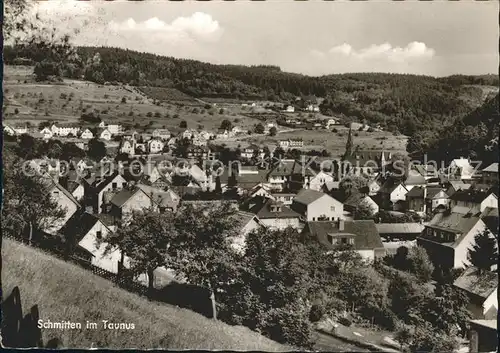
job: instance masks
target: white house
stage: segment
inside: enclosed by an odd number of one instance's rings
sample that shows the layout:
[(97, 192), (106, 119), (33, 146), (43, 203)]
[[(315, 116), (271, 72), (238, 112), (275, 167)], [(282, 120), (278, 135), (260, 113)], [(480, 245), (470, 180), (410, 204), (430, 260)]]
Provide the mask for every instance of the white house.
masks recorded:
[(342, 203), (330, 196), (324, 193), (315, 190), (303, 189), (297, 194), (292, 203), (291, 208), (296, 212), (300, 214), (308, 221), (326, 220), (331, 221), (343, 219), (344, 215), (344, 207)]
[(59, 184), (51, 180), (47, 182), (47, 191), (51, 194), (51, 198), (64, 212), (63, 217), (59, 219), (50, 226), (44, 230), (46, 232), (50, 234), (56, 234), (74, 213), (80, 208), (80, 204), (78, 202), (71, 193)]
[(294, 106), (288, 105), (285, 110), (285, 112), (287, 112), (291, 113), (295, 112), (295, 110)]
[(498, 208), (498, 198), (494, 193), (482, 191), (471, 189), (465, 190), (457, 190), (454, 194), (450, 196), (450, 208), (454, 209), (457, 206), (467, 210), (472, 209), (476, 212), (482, 212), (488, 207), (494, 208)]
[(99, 134), (99, 138), (107, 141), (111, 140), (112, 136), (111, 132), (107, 129), (103, 129)]
[(155, 129), (153, 132), (153, 138), (158, 138), (164, 140), (168, 140), (171, 136), (171, 134), (169, 130), (167, 129)]
[(81, 133), (80, 138), (85, 139), (92, 139), (94, 137), (93, 132), (88, 129), (86, 129)]
[(360, 255), (364, 260), (372, 261), (376, 258), (383, 257), (386, 253), (381, 239), (375, 224), (373, 220), (364, 220), (348, 221), (340, 220), (335, 222), (329, 221), (320, 221), (308, 222), (304, 228), (303, 234), (315, 240), (324, 247), (326, 254), (336, 249), (341, 251), (343, 247), (349, 247)]
[(309, 180), (309, 182), (305, 182), (303, 188), (308, 189), (319, 191), (321, 191), (326, 183), (333, 182), (334, 180), (333, 176), (329, 173), (323, 172), (325, 171), (320, 171)]
[(463, 268), (469, 266), (468, 254), (469, 250), (475, 243), (475, 236), (486, 230), (493, 238), (493, 234), (488, 228), (482, 219), (480, 213), (466, 212), (462, 212), (455, 208), (448, 212), (437, 213), (427, 225), (421, 235), (417, 239), (417, 244), (425, 248), (431, 260), (435, 266), (448, 269), (455, 268)]
[(105, 128), (113, 135), (119, 135), (123, 133), (124, 129), (122, 125), (118, 124), (110, 124)]
[(164, 143), (161, 140), (157, 139), (152, 139), (147, 142), (147, 149), (148, 153), (154, 154), (162, 152), (164, 147)]
[(40, 132), (42, 135), (43, 139), (49, 139), (53, 137), (53, 132), (48, 127), (44, 127)]

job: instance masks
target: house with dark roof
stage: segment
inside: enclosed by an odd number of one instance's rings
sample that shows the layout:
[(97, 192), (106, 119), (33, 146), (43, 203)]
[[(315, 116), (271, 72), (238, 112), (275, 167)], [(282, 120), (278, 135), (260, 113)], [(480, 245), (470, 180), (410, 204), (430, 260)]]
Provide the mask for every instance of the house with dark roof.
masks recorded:
[(430, 213), (440, 209), (445, 210), (448, 206), (450, 201), (448, 196), (442, 188), (438, 187), (422, 187), (418, 186), (411, 189), (406, 195), (409, 210), (420, 213)]
[(399, 240), (404, 241), (410, 241), (414, 240), (419, 236), (420, 236), (425, 227), (425, 225), (421, 223), (377, 223), (376, 226), (379, 233), (382, 239), (389, 241)]
[(300, 215), (289, 207), (281, 202), (260, 196), (255, 197), (247, 203), (249, 212), (255, 214), (262, 224), (272, 229), (278, 229), (282, 230), (288, 227), (299, 229), (300, 225)]
[(121, 255), (118, 249), (117, 249), (105, 255), (105, 250), (106, 246), (105, 239), (112, 231), (108, 225), (95, 215), (85, 212), (78, 212), (73, 215), (64, 226), (60, 229), (59, 233), (72, 248), (72, 254), (87, 261), (93, 265), (113, 273), (118, 273), (119, 263), (121, 259)]
[(158, 210), (158, 206), (153, 200), (149, 194), (139, 187), (132, 187), (123, 189), (114, 195), (111, 199), (109, 212), (115, 220), (117, 222), (126, 222), (130, 221), (134, 211), (140, 211), (147, 208), (151, 208), (156, 211)]
[(336, 249), (351, 248), (360, 254), (364, 259), (371, 260), (385, 255), (385, 250), (381, 239), (373, 220), (366, 220), (346, 221), (340, 220), (338, 221), (321, 221), (307, 222), (303, 232), (306, 237), (323, 245), (326, 251), (331, 251)]
[(281, 191), (286, 189), (291, 190), (299, 190), (305, 186), (310, 184), (311, 180), (316, 176), (315, 172), (307, 166), (296, 160), (290, 159), (283, 159), (271, 167), (267, 174), (267, 181), (271, 189), (277, 191)]
[(392, 155), (391, 152), (379, 151), (355, 151), (351, 156), (347, 156), (342, 162), (341, 166), (343, 175), (352, 174), (359, 175), (357, 174), (373, 175), (391, 162)]
[(389, 178), (384, 182), (379, 191), (380, 207), (384, 209), (398, 211), (404, 211), (407, 207), (406, 196), (409, 191), (408, 189), (402, 181), (395, 178)]
[(438, 172), (436, 167), (432, 164), (413, 164), (412, 166), (412, 170), (420, 175), (427, 181), (434, 179), (438, 177)]
[(454, 287), (466, 293), (469, 299), (469, 303), (468, 308), (472, 315), (472, 319), (497, 319), (498, 303), (497, 293), (498, 283), (498, 274), (490, 271), (481, 271), (474, 267), (468, 267), (454, 282)]
[(492, 163), (492, 164), (488, 166), (481, 171), (481, 177), (482, 175), (481, 181), (483, 184), (492, 185), (498, 185), (499, 183), (499, 164), (497, 163)]
[(450, 207), (454, 208), (457, 206), (470, 209), (472, 208), (478, 212), (482, 212), (486, 207), (498, 208), (498, 198), (493, 192), (477, 190), (472, 188), (467, 189), (469, 190), (459, 190), (453, 194), (450, 198)]
[(181, 200), (180, 196), (178, 195), (171, 189), (165, 191), (148, 185), (141, 184), (137, 184), (137, 187), (144, 191), (158, 207), (160, 212), (170, 211), (171, 213), (176, 211)]
[(300, 214), (305, 221), (312, 221), (325, 220), (333, 221), (343, 219), (344, 215), (344, 205), (339, 201), (329, 195), (322, 192), (308, 189), (302, 189), (293, 200), (291, 207), (291, 209)]
[(472, 185), (469, 183), (465, 183), (460, 180), (456, 180), (458, 181), (449, 181), (444, 184), (447, 188), (446, 190), (446, 194), (451, 197), (453, 194), (459, 190), (465, 190), (470, 189)]
[(352, 192), (343, 203), (344, 203), (344, 210), (350, 212), (352, 216), (359, 207), (366, 207), (367, 210), (371, 210), (370, 211), (373, 216), (379, 212), (379, 206), (371, 197), (364, 193), (360, 192)]
[(429, 256), (435, 267), (439, 267), (444, 269), (463, 268), (469, 265), (467, 255), (469, 250), (475, 242), (475, 236), (486, 230), (490, 232), (493, 238), (493, 235), (481, 218), (481, 214), (472, 209), (466, 213), (460, 207), (440, 213), (437, 213), (429, 223), (425, 227), (422, 233), (417, 239), (417, 244), (425, 248)]
[(104, 171), (99, 171), (88, 176), (83, 179), (85, 206), (92, 210), (93, 213), (99, 213), (103, 212), (104, 204), (104, 194), (111, 192), (117, 192), (122, 189), (127, 185), (127, 180), (117, 171), (108, 173)]

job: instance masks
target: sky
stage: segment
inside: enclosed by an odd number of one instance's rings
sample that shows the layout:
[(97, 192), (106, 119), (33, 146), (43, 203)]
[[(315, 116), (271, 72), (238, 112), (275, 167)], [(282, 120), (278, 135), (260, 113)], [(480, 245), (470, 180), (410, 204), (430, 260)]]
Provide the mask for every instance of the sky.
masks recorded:
[(412, 0), (398, 2), (374, 0), (361, 2), (336, 1), (332, 2), (313, 0), (302, 2), (271, 0), (260, 2), (238, 0), (233, 2), (213, 1), (201, 2), (189, 0), (180, 2), (164, 1), (105, 2), (101, 1), (49, 0), (37, 4), (33, 10), (38, 12), (42, 19), (65, 33), (77, 28), (80, 32), (72, 37), (76, 45), (111, 46), (182, 58), (188, 58), (214, 63), (254, 65), (279, 65), (282, 70), (310, 75), (319, 75), (350, 72), (391, 72), (445, 76), (453, 74), (498, 74), (498, 1), (481, 2), (468, 0), (419, 2)]

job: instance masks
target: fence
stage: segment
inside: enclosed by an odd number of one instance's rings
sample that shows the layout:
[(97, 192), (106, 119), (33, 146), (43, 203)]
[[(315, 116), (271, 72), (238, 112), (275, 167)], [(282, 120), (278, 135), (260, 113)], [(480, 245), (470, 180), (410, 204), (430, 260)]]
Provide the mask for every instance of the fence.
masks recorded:
[(2, 237), (8, 238), (13, 240), (38, 249), (51, 256), (54, 256), (64, 261), (75, 264), (84, 269), (107, 280), (109, 280), (126, 290), (142, 295), (147, 294), (147, 287), (144, 285), (134, 280), (134, 275), (126, 269), (121, 269), (119, 275), (91, 264), (89, 260), (78, 256), (65, 254), (63, 250), (59, 248), (56, 244), (50, 242), (30, 241), (26, 238), (3, 234)]

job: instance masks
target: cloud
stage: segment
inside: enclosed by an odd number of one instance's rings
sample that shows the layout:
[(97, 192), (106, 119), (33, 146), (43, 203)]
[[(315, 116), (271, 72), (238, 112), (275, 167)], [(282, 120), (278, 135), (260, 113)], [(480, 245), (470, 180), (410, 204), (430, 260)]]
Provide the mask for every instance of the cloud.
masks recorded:
[(390, 62), (402, 63), (413, 60), (428, 60), (435, 56), (435, 50), (427, 47), (425, 43), (414, 41), (403, 47), (393, 47), (390, 43), (385, 43), (378, 45), (374, 45), (358, 50), (354, 49), (351, 45), (345, 43), (332, 48), (327, 52), (332, 55), (340, 55), (345, 56), (359, 60), (386, 60)]
[(142, 22), (137, 22), (131, 18), (122, 22), (111, 21), (107, 27), (112, 31), (118, 34), (123, 33), (128, 35), (132, 32), (139, 33), (146, 33), (150, 35), (160, 36), (175, 40), (188, 40), (217, 41), (220, 37), (222, 33), (222, 29), (218, 21), (214, 20), (211, 15), (201, 12), (197, 12), (188, 17), (178, 17), (169, 24), (155, 17)]

